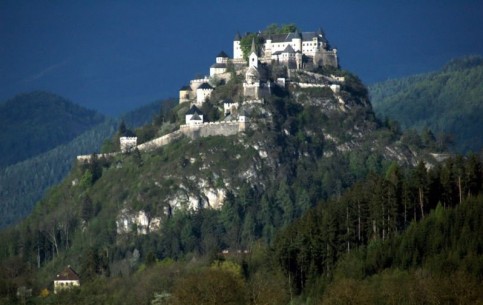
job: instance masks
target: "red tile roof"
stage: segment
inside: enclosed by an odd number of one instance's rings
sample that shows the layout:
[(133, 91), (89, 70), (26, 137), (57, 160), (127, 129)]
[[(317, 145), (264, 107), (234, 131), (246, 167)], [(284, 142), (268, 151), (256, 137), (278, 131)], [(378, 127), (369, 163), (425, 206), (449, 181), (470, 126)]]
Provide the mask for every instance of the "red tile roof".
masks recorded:
[(65, 268), (61, 273), (57, 274), (56, 281), (79, 281), (80, 279), (79, 275), (69, 266)]

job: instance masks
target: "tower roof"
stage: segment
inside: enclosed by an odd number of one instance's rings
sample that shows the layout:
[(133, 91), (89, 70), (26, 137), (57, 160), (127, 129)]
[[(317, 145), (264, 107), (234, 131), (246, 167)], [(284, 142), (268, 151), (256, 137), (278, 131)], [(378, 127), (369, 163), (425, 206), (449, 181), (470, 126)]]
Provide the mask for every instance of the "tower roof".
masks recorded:
[(185, 85), (181, 87), (180, 90), (181, 91), (192, 91), (191, 87), (189, 85)]
[(241, 39), (241, 34), (240, 36), (239, 32), (237, 32), (234, 38), (234, 41), (240, 41)]
[(211, 64), (210, 68), (226, 68), (227, 66), (227, 64), (223, 63), (216, 63), (212, 65)]
[(256, 54), (256, 50), (255, 41), (253, 37), (251, 47), (251, 53), (249, 54), (254, 53)]
[(198, 88), (199, 89), (214, 89), (212, 86), (205, 82), (206, 83), (201, 84)]
[(220, 58), (220, 57), (223, 58), (228, 58), (228, 55), (223, 51), (222, 51), (215, 57)]
[(199, 116), (202, 114), (195, 113), (190, 119), (192, 121), (198, 121), (203, 119)]
[(295, 52), (291, 45), (287, 45), (287, 47), (281, 52), (284, 53), (295, 53)]
[(194, 105), (192, 105), (190, 109), (186, 112), (186, 115), (191, 115), (189, 114), (193, 115), (197, 114), (198, 115), (203, 115), (203, 114), (199, 108)]

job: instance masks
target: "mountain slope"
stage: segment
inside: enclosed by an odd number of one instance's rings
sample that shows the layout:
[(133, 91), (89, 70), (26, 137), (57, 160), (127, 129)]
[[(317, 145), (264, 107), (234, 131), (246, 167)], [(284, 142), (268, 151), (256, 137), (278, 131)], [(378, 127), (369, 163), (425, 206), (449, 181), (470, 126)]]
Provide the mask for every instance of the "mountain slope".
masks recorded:
[[(357, 181), (376, 174), (382, 176), (397, 164), (409, 167), (421, 161), (435, 164), (429, 152), (415, 144), (408, 145), (399, 131), (378, 121), (375, 117), (364, 86), (356, 76), (344, 71), (319, 69), (314, 71), (292, 71), (288, 86), (274, 86), (271, 94), (261, 101), (243, 100), (243, 70), (227, 82), (216, 87), (211, 97), (201, 108), (209, 119), (217, 121), (224, 117), (223, 108), (226, 99), (239, 100), (238, 109), (224, 119), (231, 119), (238, 113), (249, 118), (246, 128), (228, 136), (222, 135), (225, 127), (239, 125), (241, 121), (213, 122), (198, 127), (221, 131), (215, 135), (195, 131), (189, 136), (182, 136), (163, 146), (141, 152), (137, 150), (124, 154), (94, 157), (88, 162), (77, 162), (67, 178), (49, 191), (23, 223), (3, 233), (0, 255), (4, 267), (15, 259), (18, 267), (40, 265), (40, 270), (27, 269), (34, 274), (26, 279), (25, 274), (0, 273), (6, 283), (34, 286), (38, 290), (49, 285), (52, 275), (65, 264), (75, 265), (86, 281), (85, 288), (92, 283), (112, 287), (114, 281), (128, 283), (132, 272), (150, 272), (146, 266), (168, 266), (173, 259), (185, 260), (196, 266), (205, 260), (210, 264), (225, 249), (229, 254), (256, 251), (256, 244), (273, 245), (281, 228), (286, 227), (315, 205), (333, 197), (334, 203), (343, 198), (343, 192)], [(365, 231), (378, 230), (374, 236), (384, 236), (389, 227), (393, 233), (394, 214), (399, 211), (381, 204), (381, 198), (403, 198), (386, 190), (387, 182), (381, 179), (380, 184), (369, 184), (364, 188), (368, 193), (378, 186), (379, 190), (373, 200), (364, 204)], [(150, 123), (135, 131), (141, 143), (170, 133), (185, 123), (185, 114), (190, 107), (188, 102), (173, 107), (169, 113), (163, 112)], [(417, 168), (420, 184), (405, 186), (404, 198), (413, 202), (419, 188), (429, 182), (428, 175), (423, 162)], [(149, 304), (155, 290), (139, 285), (136, 293), (143, 301), (131, 298), (129, 304)], [(354, 231), (348, 232), (339, 224), (327, 221), (328, 236), (353, 238)], [(289, 286), (294, 284), (281, 273), (279, 282), (275, 281), (276, 291), (293, 292)], [(348, 214), (353, 219), (357, 209), (351, 206), (351, 210), (338, 210), (336, 219), (347, 220)], [(432, 207), (413, 205), (411, 213), (423, 216)], [(69, 297), (79, 300), (88, 295), (99, 300), (106, 296), (105, 289), (101, 294), (87, 293)], [(334, 268), (337, 251), (328, 256), (330, 268)], [(333, 91), (327, 82), (327, 78), (339, 83)], [(278, 265), (282, 260), (278, 257), (266, 260)], [(172, 267), (177, 277), (183, 276), (181, 269)], [(276, 71), (267, 68), (266, 75), (275, 75)], [(299, 83), (321, 86), (304, 88)], [(161, 289), (172, 289), (172, 281)], [(320, 249), (332, 249), (323, 243)], [(258, 261), (259, 266), (266, 265), (264, 261)], [(97, 303), (110, 303), (105, 299)], [(295, 244), (286, 249), (296, 249)], [(398, 208), (405, 206), (402, 200)]]
[[(36, 208), (27, 221), (31, 229), (38, 231), (41, 242), (54, 246), (41, 249), (43, 262), (49, 261), (62, 253), (82, 253), (85, 249), (80, 239), (90, 236), (92, 245), (96, 247), (103, 245), (121, 253), (144, 240), (156, 241), (151, 250), (159, 257), (180, 257), (189, 253), (205, 254), (220, 248), (246, 247), (255, 239), (273, 240), (277, 228), (287, 225), (320, 200), (339, 195), (348, 187), (371, 172), (383, 172), (392, 161), (405, 165), (416, 164), (417, 160), (432, 162), (432, 158), (419, 147), (409, 147), (401, 141), (401, 135), (378, 122), (367, 99), (367, 91), (356, 77), (344, 71), (332, 71), (345, 79), (338, 94), (327, 88), (301, 88), (296, 84), (274, 89), (273, 95), (266, 97), (263, 103), (243, 103), (237, 111), (249, 115), (250, 123), (246, 131), (232, 136), (184, 137), (166, 146), (144, 153), (135, 152), (78, 164), (63, 182), (51, 190)], [(220, 85), (213, 93), (216, 99), (206, 102), (202, 108), (207, 113), (216, 114), (225, 99), (242, 89), (242, 77), (236, 77), (224, 85)], [(154, 129), (158, 134), (182, 123), (190, 103), (184, 103), (174, 107), (169, 115), (175, 122), (157, 119), (135, 132), (145, 135), (145, 129)], [(190, 220), (197, 213), (219, 219), (206, 227), (199, 227)], [(312, 79), (325, 79), (322, 74), (301, 72), (293, 73), (292, 78), (302, 82)], [(121, 254), (112, 262), (114, 267), (126, 254)], [(141, 256), (147, 255), (148, 249), (140, 246)], [(49, 236), (52, 229), (58, 233), (53, 240)], [(137, 221), (147, 217), (148, 224)], [(223, 123), (207, 125), (223, 127)]]
[(0, 168), (13, 164), (49, 150), (57, 146), (68, 142), (85, 131), (104, 121), (104, 117), (97, 112), (83, 108), (59, 96), (46, 92), (38, 91), (20, 95), (0, 104), (0, 145), (0, 153), (2, 157), (0, 161)]
[(428, 126), (435, 134), (446, 133), (451, 136), (455, 144), (455, 149), (460, 152), (473, 151), (477, 152), (483, 148), (483, 138), (481, 134), (483, 127), (483, 69), (483, 57), (474, 56), (454, 60), (448, 64), (440, 71), (375, 84), (369, 87), (375, 112), (379, 117), (387, 117), (399, 121), (403, 128), (414, 128), (421, 129)]

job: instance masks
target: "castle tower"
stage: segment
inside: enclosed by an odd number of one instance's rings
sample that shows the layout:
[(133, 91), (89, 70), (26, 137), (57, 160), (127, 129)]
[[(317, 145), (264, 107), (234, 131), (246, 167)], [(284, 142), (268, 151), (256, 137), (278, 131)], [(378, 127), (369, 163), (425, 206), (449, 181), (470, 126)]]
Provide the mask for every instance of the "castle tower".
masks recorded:
[(253, 38), (252, 42), (251, 51), (249, 57), (249, 62), (248, 66), (258, 68), (258, 56), (256, 50), (255, 42)]
[(180, 88), (179, 93), (179, 103), (188, 102), (190, 99), (192, 94), (192, 90), (190, 86), (184, 86)]
[(199, 108), (194, 105), (191, 106), (191, 107), (185, 115), (185, 124), (188, 125), (192, 126), (195, 125), (199, 125), (203, 124), (204, 121), (203, 114)]
[(303, 67), (303, 56), (302, 52), (296, 52), (295, 56), (296, 64), (296, 69), (302, 69)]
[(265, 47), (264, 56), (265, 62), (269, 62), (271, 61), (272, 51), (272, 37), (273, 36), (269, 35), (268, 36), (265, 43)]
[(225, 65), (228, 61), (228, 55), (223, 51), (222, 51), (217, 55), (216, 59), (216, 63), (221, 64), (219, 63), (224, 63)]
[(196, 104), (198, 105), (202, 105), (211, 95), (214, 89), (212, 86), (207, 83), (202, 83), (196, 90)]
[(241, 38), (240, 34), (237, 32), (234, 39), (233, 46), (233, 58), (235, 59), (239, 59), (243, 58), (243, 52), (242, 52), (240, 44)]
[(243, 84), (244, 92), (244, 96), (247, 97), (257, 99), (259, 98), (260, 80), (260, 75), (256, 66), (250, 65), (245, 75), (245, 80)]
[(297, 31), (294, 33), (294, 37), (292, 39), (293, 47), (294, 51), (298, 51), (302, 52), (302, 37), (301, 33)]

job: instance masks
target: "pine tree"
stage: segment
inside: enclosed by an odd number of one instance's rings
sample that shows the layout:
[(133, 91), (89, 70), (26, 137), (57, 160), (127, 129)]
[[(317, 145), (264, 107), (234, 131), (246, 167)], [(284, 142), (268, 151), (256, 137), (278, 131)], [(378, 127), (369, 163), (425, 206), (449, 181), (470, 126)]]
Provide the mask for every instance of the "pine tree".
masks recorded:
[(467, 159), (465, 163), (465, 181), (467, 193), (467, 197), (469, 197), (477, 195), (480, 188), (482, 184), (482, 166), (476, 155), (470, 154)]
[(293, 200), (292, 201), (290, 190), (286, 182), (285, 181), (281, 183), (279, 188), (276, 194), (276, 204), (282, 209), (283, 213), (283, 221), (282, 223), (284, 226), (289, 224), (295, 217), (295, 208)]
[(420, 161), (416, 167), (413, 172), (413, 181), (415, 186), (417, 190), (418, 202), (421, 214), (421, 218), (425, 219), (424, 218), (425, 214), (425, 205), (427, 201), (428, 181), (427, 169), (424, 162)]

